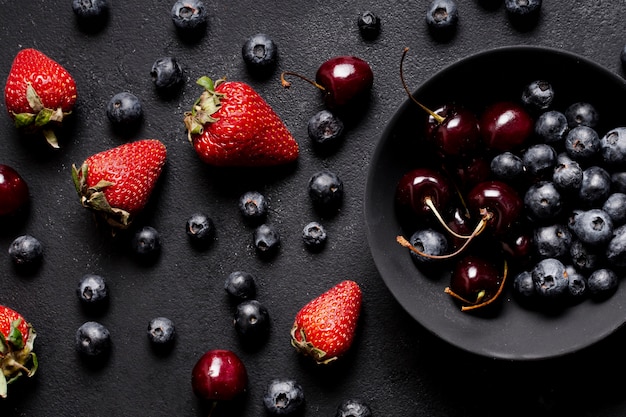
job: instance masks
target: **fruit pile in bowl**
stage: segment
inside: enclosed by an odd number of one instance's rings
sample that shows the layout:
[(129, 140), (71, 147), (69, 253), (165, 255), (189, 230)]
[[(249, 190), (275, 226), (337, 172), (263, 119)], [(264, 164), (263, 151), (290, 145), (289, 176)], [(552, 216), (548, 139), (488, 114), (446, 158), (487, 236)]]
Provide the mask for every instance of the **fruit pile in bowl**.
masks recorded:
[(386, 127), (374, 154), (368, 178), (365, 208), (370, 248), (382, 278), (404, 309), (427, 329), (460, 348), (486, 356), (510, 359), (537, 359), (562, 355), (586, 347), (611, 333), (626, 321), (621, 311), (624, 246), (622, 237), (625, 159), (624, 152), (626, 116), (616, 104), (626, 99), (625, 80), (596, 64), (568, 52), (547, 48), (518, 46), (487, 51), (462, 60), (436, 74), (411, 94), (409, 81), (418, 71), (404, 54), (399, 75), (409, 97)]

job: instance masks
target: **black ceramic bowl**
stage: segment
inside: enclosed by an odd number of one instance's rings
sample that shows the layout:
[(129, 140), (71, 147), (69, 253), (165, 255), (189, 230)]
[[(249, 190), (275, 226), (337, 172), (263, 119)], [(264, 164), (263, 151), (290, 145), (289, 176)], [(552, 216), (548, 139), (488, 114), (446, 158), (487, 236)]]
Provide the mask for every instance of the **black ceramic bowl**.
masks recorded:
[[(411, 316), (427, 329), (444, 340), (464, 350), (488, 357), (511, 360), (545, 359), (565, 355), (587, 347), (611, 334), (626, 322), (626, 283), (622, 282), (614, 296), (602, 302), (588, 300), (549, 313), (523, 306), (508, 292), (503, 295), (502, 304), (495, 314), (477, 314), (460, 311), (459, 304), (443, 292), (449, 282), (449, 271), (438, 274), (425, 274), (418, 270), (408, 251), (396, 242), (396, 236), (405, 232), (396, 213), (394, 197), (397, 182), (408, 170), (426, 162), (422, 135), (426, 114), (408, 99), (399, 109), (386, 128), (372, 158), (367, 181), (365, 209), (369, 245), (376, 265), (384, 281), (397, 300)], [(460, 103), (478, 112), (488, 104), (498, 100), (519, 100), (526, 84), (539, 79), (549, 80), (555, 91), (553, 108), (563, 111), (570, 104), (580, 101), (592, 103), (600, 114), (600, 124), (596, 127), (600, 136), (613, 127), (626, 126), (626, 113), (623, 105), (626, 101), (626, 81), (595, 63), (564, 51), (546, 48), (520, 46), (490, 50), (464, 59), (443, 70), (421, 85), (414, 94), (420, 102), (433, 109), (449, 102)], [(410, 74), (411, 66), (405, 66), (405, 73)]]

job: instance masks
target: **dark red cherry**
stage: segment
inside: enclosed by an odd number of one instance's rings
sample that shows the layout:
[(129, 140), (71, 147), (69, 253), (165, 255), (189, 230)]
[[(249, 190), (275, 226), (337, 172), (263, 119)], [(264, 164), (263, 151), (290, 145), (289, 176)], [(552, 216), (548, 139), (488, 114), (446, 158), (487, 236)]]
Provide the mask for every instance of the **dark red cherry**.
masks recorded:
[(461, 188), (467, 190), (472, 188), (479, 183), (486, 181), (491, 174), (490, 163), (483, 155), (476, 155), (472, 156), (468, 156), (458, 159), (454, 159), (449, 165), (449, 170), (456, 180), (456, 184)]
[(452, 195), (450, 182), (443, 175), (436, 171), (428, 168), (416, 168), (406, 173), (399, 181), (396, 190), (396, 202), (402, 207), (408, 207), (417, 215), (422, 216), (429, 213), (433, 213), (433, 206), (439, 211), (443, 211), (447, 207)]
[(29, 200), (29, 190), (26, 182), (15, 169), (7, 165), (0, 164), (0, 216), (9, 215), (13, 214), (26, 205)]
[(520, 218), (523, 207), (523, 203), (519, 195), (515, 189), (506, 183), (499, 181), (486, 181), (476, 185), (468, 194), (466, 198), (466, 202), (471, 213), (477, 215), (486, 220), (487, 227), (491, 230), (494, 235), (502, 235), (508, 230), (510, 226)]
[[(475, 226), (475, 225), (470, 218), (469, 213), (464, 208), (457, 208), (453, 210), (452, 214), (447, 223), (448, 228), (459, 235), (464, 236), (470, 236)], [(451, 235), (451, 240), (453, 248), (458, 249), (466, 242), (466, 239)]]
[(432, 112), (435, 114), (429, 114), (427, 122), (427, 131), (430, 135), (430, 139), (442, 154), (448, 156), (458, 156), (468, 154), (475, 150), (480, 142), (480, 135), (478, 121), (474, 113), (463, 107), (452, 105), (446, 105)]
[(530, 115), (521, 104), (510, 102), (496, 102), (486, 108), (479, 120), (479, 128), (485, 146), (489, 149), (500, 151), (508, 151), (519, 147), (525, 143), (532, 134), (534, 127), (534, 121)]
[(446, 291), (468, 305), (475, 305), (490, 300), (499, 293), (503, 279), (502, 274), (496, 266), (482, 258), (474, 255), (468, 255), (458, 260), (453, 270), (449, 287)]
[(192, 388), (195, 395), (201, 399), (211, 401), (228, 401), (233, 399), (246, 390), (248, 382), (248, 378), (246, 369), (243, 363), (236, 354), (228, 350), (221, 350), (217, 349), (208, 351), (200, 357), (192, 371)]

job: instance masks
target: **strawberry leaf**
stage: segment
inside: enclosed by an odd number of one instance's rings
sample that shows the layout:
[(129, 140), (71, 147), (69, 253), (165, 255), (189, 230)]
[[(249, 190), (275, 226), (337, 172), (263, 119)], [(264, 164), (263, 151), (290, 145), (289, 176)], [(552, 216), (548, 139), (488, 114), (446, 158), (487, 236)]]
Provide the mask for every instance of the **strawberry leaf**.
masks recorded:
[(0, 398), (6, 398), (7, 396), (7, 383), (6, 378), (2, 372), (0, 372)]
[(39, 96), (30, 82), (27, 85), (26, 98), (28, 102), (34, 113), (37, 113), (44, 109), (43, 104)]
[(15, 350), (21, 350), (24, 346), (24, 341), (21, 333), (18, 327), (23, 319), (19, 318), (21, 319), (16, 320), (11, 323), (10, 331), (8, 337), (8, 342), (13, 346)]

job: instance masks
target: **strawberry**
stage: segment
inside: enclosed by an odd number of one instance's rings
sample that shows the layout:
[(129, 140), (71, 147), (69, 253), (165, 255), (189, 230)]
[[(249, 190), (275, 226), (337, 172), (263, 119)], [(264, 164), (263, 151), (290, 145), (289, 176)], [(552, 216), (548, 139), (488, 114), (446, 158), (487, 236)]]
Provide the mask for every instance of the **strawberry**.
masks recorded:
[(7, 394), (7, 385), (13, 382), (23, 375), (31, 377), (35, 374), (38, 367), (37, 356), (32, 351), (36, 334), (31, 324), (26, 321), (19, 313), (5, 306), (0, 306), (0, 398), (6, 398)]
[(321, 295), (307, 303), (297, 314), (291, 332), (291, 343), (299, 352), (312, 357), (319, 364), (326, 364), (335, 360), (346, 352), (352, 344), (361, 308), (362, 294), (359, 286), (355, 281), (347, 280), (336, 285)]
[(49, 124), (54, 123), (60, 124), (67, 115), (71, 113), (77, 98), (77, 94), (75, 82), (70, 73), (58, 63), (36, 49), (28, 48), (19, 51), (15, 57), (5, 85), (5, 100), (7, 111), (14, 121), (16, 126), (29, 132), (41, 131), (50, 145), (55, 148), (59, 148), (57, 139)]
[(291, 162), (297, 159), (299, 152), (298, 144), (280, 118), (260, 95), (245, 83), (220, 80), (214, 83), (209, 77), (202, 77), (196, 82), (206, 89), (194, 104), (191, 111), (185, 113), (184, 123), (187, 129), (189, 139), (203, 162), (216, 166), (243, 166), (252, 167), (278, 165)]
[(82, 205), (93, 210), (104, 218), (109, 224), (115, 228), (125, 229), (130, 225), (133, 219), (145, 206), (160, 175), (166, 160), (166, 146), (157, 139), (144, 139), (119, 146), (93, 155), (86, 159), (79, 169), (73, 164), (72, 171), (72, 177)]

